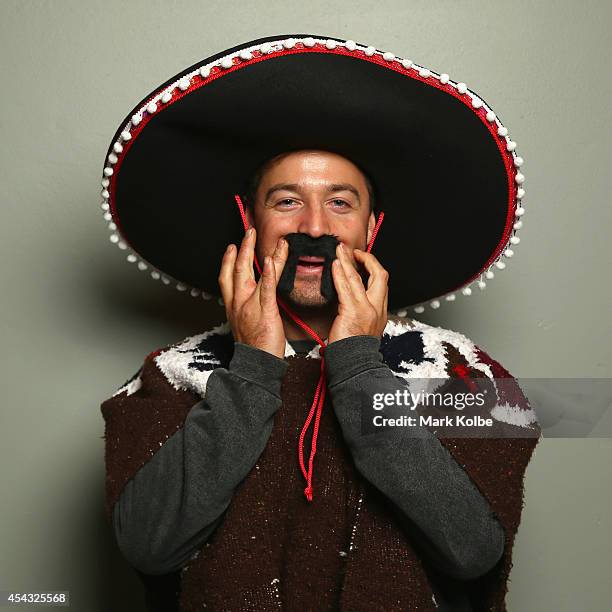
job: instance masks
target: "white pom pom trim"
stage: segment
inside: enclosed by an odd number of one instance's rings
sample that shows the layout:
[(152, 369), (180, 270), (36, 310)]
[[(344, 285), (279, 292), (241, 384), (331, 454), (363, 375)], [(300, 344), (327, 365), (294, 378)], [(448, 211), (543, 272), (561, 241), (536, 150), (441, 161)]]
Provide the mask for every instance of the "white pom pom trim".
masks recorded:
[[(518, 169), (523, 166), (523, 158), (515, 154), (516, 142), (508, 138), (508, 129), (501, 124), (495, 112), (486, 105), (483, 100), (470, 90), (464, 82), (453, 82), (447, 73), (437, 73), (425, 67), (416, 65), (412, 60), (399, 57), (395, 54), (387, 51), (379, 51), (373, 46), (362, 46), (351, 40), (341, 41), (330, 39), (316, 39), (311, 36), (300, 39), (290, 38), (268, 42), (243, 49), (238, 54), (228, 55), (206, 65), (201, 66), (194, 72), (184, 75), (157, 95), (131, 116), (130, 120), (120, 134), (120, 140), (114, 143), (112, 151), (108, 156), (109, 166), (104, 168), (102, 182), (104, 200), (101, 205), (104, 212), (104, 220), (112, 222), (109, 204), (110, 195), (107, 189), (110, 185), (110, 178), (113, 174), (112, 165), (116, 164), (124, 149), (120, 141), (126, 142), (132, 138), (131, 129), (141, 123), (145, 114), (152, 115), (160, 110), (160, 104), (166, 104), (171, 101), (176, 90), (185, 91), (190, 88), (194, 75), (206, 80), (214, 68), (225, 70), (234, 66), (236, 60), (247, 62), (255, 58), (257, 53), (268, 54), (285, 49), (292, 49), (299, 44), (306, 48), (311, 48), (318, 44), (330, 50), (341, 48), (345, 52), (364, 55), (370, 57), (377, 55), (390, 64), (397, 62), (407, 71), (413, 70), (422, 78), (437, 78), (442, 85), (450, 84), (462, 96), (467, 95), (471, 106), (477, 113), (483, 112), (488, 122), (494, 124), (499, 136), (506, 139), (505, 146), (506, 150), (512, 153), (514, 167)], [(164, 284), (172, 284), (180, 291), (190, 290), (189, 295), (210, 299), (214, 296), (167, 276), (134, 253), (130, 253), (127, 260), (132, 263), (137, 262), (140, 270), (151, 269), (151, 277), (157, 280), (161, 279)], [(523, 198), (525, 192), (522, 185), (526, 177), (519, 171), (515, 174), (516, 194), (517, 203)], [(116, 224), (112, 223), (108, 228), (114, 230), (110, 240), (124, 250), (129, 248), (127, 242), (119, 236)], [(515, 234), (500, 251), (508, 258), (515, 254), (509, 245), (517, 244), (520, 240)], [(514, 231), (522, 228), (522, 221), (518, 218), (526, 212), (522, 205), (516, 204)], [(483, 275), (488, 279), (492, 279), (494, 275), (492, 268), (504, 269), (505, 263), (499, 259)], [(440, 306), (440, 297), (427, 302), (433, 310)], [(425, 311), (425, 304), (412, 306), (414, 312), (420, 313)], [(467, 286), (459, 289), (463, 295), (471, 295), (471, 289)], [(444, 296), (446, 301), (455, 301), (455, 292)], [(482, 280), (477, 282), (480, 289), (484, 289), (486, 283)], [(398, 312), (408, 313), (408, 307), (403, 307)]]

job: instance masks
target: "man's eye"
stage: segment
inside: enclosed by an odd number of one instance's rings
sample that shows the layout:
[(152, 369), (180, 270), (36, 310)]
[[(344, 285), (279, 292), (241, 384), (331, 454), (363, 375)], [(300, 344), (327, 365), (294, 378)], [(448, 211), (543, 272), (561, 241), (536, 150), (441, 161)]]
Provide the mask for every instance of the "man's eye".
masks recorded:
[[(332, 200), (334, 207), (341, 207), (339, 208), (351, 207), (348, 203), (343, 200), (339, 199), (334, 199), (336, 200)], [(295, 200), (288, 198), (277, 201), (277, 206), (288, 206), (294, 204)]]

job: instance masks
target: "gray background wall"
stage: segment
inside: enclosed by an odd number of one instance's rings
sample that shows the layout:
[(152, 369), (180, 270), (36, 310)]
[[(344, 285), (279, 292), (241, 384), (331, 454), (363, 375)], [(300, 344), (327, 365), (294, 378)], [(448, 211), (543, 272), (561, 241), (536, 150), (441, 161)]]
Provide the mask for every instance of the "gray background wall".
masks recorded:
[[(103, 422), (98, 405), (135, 372), (148, 352), (219, 323), (224, 313), (218, 305), (196, 300), (153, 281), (124, 262), (124, 254), (109, 242), (99, 206), (99, 183), (105, 151), (121, 119), (145, 94), (183, 68), (219, 50), (268, 34), (308, 31), (353, 39), (390, 51), (467, 83), (496, 109), (525, 159), (526, 188), (524, 226), (515, 257), (485, 291), (421, 316), (423, 321), (464, 332), (519, 377), (609, 377), (612, 369), (609, 235), (612, 218), (607, 183), (611, 166), (609, 120), (611, 99), (609, 27), (612, 5), (605, 1), (507, 1), (281, 2), (42, 1), (2, 0), (0, 7), (0, 61), (2, 69), (0, 180), (2, 214), (0, 256), (2, 275), (2, 497), (0, 589), (69, 589), (77, 611), (140, 610), (141, 586), (116, 549), (103, 515)], [(611, 594), (609, 583), (611, 439), (544, 439), (528, 468), (524, 517), (517, 540), (508, 598), (509, 611), (604, 610)]]

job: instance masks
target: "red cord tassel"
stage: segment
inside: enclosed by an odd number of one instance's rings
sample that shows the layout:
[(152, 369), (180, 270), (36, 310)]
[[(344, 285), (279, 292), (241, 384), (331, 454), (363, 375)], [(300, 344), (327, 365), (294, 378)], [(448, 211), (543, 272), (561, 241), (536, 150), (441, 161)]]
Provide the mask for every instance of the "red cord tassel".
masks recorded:
[[(326, 345), (319, 335), (291, 311), (284, 301), (277, 297), (277, 302), (286, 313), (320, 345), (319, 350), (321, 365), (319, 378), (313, 401), (299, 438), (298, 454), (299, 464), (307, 485), (303, 492), (310, 503), (313, 498), (313, 489), (312, 482), (313, 470), (319, 426), (326, 393), (326, 385), (324, 369), (324, 353)], [(316, 413), (307, 470), (304, 463), (304, 438)], [(366, 250), (370, 252), (384, 216), (384, 212), (381, 212)], [(238, 205), (245, 232), (249, 227), (240, 196), (235, 194), (235, 199)], [(262, 275), (262, 269), (254, 252), (254, 261), (259, 274)]]

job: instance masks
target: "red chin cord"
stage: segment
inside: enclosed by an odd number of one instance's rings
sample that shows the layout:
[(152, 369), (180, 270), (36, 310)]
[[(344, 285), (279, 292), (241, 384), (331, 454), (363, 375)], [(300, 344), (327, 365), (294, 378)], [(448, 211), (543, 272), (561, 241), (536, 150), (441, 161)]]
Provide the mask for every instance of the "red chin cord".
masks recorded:
[[(316, 453), (316, 445), (320, 420), (326, 393), (326, 384), (324, 372), (324, 352), (326, 345), (316, 332), (312, 329), (290, 310), (288, 306), (277, 295), (277, 303), (295, 323), (303, 329), (320, 345), (319, 352), (321, 360), (320, 374), (312, 405), (300, 435), (298, 453), (300, 467), (307, 484), (304, 493), (308, 501), (312, 501), (313, 497), (312, 477), (314, 457)], [(303, 453), (304, 439), (316, 410), (316, 415), (315, 419), (308, 465), (308, 469), (305, 468)], [(235, 199), (239, 209), (245, 232), (250, 228), (244, 211), (243, 204), (239, 195), (234, 195)], [(366, 250), (366, 252), (370, 252), (384, 216), (384, 212), (381, 212)], [(254, 263), (261, 277), (262, 269), (254, 252)]]

